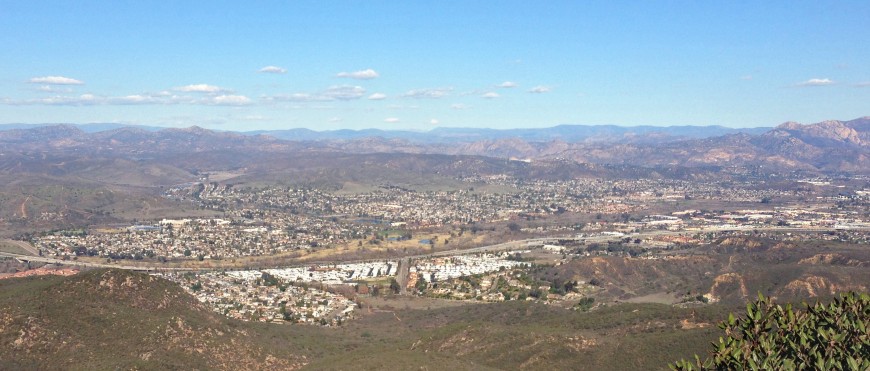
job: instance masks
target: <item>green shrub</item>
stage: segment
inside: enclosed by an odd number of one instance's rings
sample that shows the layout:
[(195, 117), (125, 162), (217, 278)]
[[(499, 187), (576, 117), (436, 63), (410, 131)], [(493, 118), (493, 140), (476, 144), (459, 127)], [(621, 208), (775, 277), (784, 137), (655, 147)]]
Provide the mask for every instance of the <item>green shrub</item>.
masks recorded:
[(783, 307), (760, 295), (758, 301), (748, 303), (745, 318), (735, 318), (732, 313), (719, 327), (725, 331), (725, 336), (713, 343), (714, 349), (710, 358), (703, 361), (696, 355), (694, 362), (683, 360), (669, 366), (675, 370), (715, 369), (790, 370), (812, 369), (821, 370), (870, 370), (870, 297), (866, 294), (846, 293), (827, 304), (817, 303), (811, 306), (805, 303), (805, 310), (794, 310), (790, 304)]

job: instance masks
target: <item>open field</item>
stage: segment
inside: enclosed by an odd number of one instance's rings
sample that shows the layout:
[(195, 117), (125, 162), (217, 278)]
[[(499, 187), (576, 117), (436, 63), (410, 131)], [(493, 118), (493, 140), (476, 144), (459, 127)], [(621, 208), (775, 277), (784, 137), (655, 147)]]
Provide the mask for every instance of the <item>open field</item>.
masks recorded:
[(0, 252), (5, 252), (14, 254), (29, 255), (38, 255), (38, 252), (29, 243), (22, 241), (13, 240), (5, 239), (0, 239)]
[(680, 300), (672, 293), (661, 292), (635, 297), (625, 300), (625, 302), (632, 303), (647, 303), (664, 304), (668, 305), (676, 303)]

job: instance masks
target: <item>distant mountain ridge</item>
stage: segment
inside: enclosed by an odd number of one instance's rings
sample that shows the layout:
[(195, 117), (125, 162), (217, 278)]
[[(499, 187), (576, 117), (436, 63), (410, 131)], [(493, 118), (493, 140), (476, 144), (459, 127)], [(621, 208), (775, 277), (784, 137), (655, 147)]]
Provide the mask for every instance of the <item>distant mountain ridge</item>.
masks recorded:
[[(230, 153), (243, 153), (245, 158), (283, 153), (326, 152), (351, 154), (368, 153), (391, 153), (461, 155), (529, 159), (537, 161), (570, 161), (576, 163), (628, 165), (646, 167), (676, 166), (689, 167), (712, 166), (740, 166), (763, 167), (771, 171), (784, 170), (835, 171), (870, 173), (870, 117), (862, 117), (848, 121), (831, 120), (809, 125), (787, 122), (774, 128), (734, 129), (719, 127), (651, 127), (583, 126), (565, 125), (542, 129), (511, 129), (507, 130), (440, 128), (424, 133), (370, 129), (361, 131), (347, 130), (319, 132), (306, 129), (296, 129), (284, 131), (231, 132), (215, 131), (198, 127), (165, 129), (154, 131), (140, 127), (124, 127), (89, 133), (74, 125), (39, 126), (27, 129), (17, 128), (0, 132), (0, 149), (30, 151), (70, 150), (138, 157), (149, 154), (177, 154), (208, 153), (227, 160)], [(12, 164), (10, 155), (3, 162)]]
[(166, 127), (149, 126), (139, 125), (132, 125), (116, 123), (91, 123), (83, 124), (61, 123), (26, 124), (16, 123), (10, 123), (8, 124), (0, 124), (0, 131), (5, 131), (19, 129), (34, 129), (43, 127), (62, 126), (72, 126), (77, 128), (86, 133), (94, 133), (128, 127), (137, 128), (148, 131), (157, 131), (167, 129)]
[[(227, 131), (248, 135), (267, 135), (279, 139), (295, 141), (351, 140), (367, 138), (399, 139), (422, 143), (451, 143), (518, 138), (526, 141), (535, 142), (558, 140), (568, 142), (656, 142), (709, 137), (741, 133), (756, 135), (769, 131), (771, 127), (741, 128), (731, 128), (720, 126), (648, 126), (586, 125), (559, 125), (554, 127), (540, 128), (503, 129), (438, 127), (426, 132), (395, 130), (367, 129), (357, 130), (344, 129), (319, 131), (303, 128), (281, 130)], [(69, 126), (77, 128), (85, 133), (97, 133), (127, 128), (133, 128), (149, 132), (156, 132), (169, 129), (161, 127), (117, 124), (113, 123), (92, 123), (90, 124), (0, 124), (0, 131), (37, 129), (56, 126)]]
[(316, 140), (349, 140), (376, 137), (388, 139), (402, 139), (416, 142), (429, 143), (441, 142), (446, 143), (468, 142), (514, 138), (535, 142), (557, 140), (568, 142), (592, 142), (661, 140), (675, 140), (693, 138), (701, 138), (739, 133), (760, 134), (770, 130), (770, 127), (748, 128), (730, 128), (719, 126), (627, 126), (605, 125), (559, 125), (554, 127), (540, 128), (502, 129), (438, 127), (426, 132), (375, 129), (320, 131), (305, 129), (275, 130), (245, 132), (249, 134), (264, 134), (280, 139), (301, 141)]
[(823, 142), (830, 143), (838, 143), (861, 146), (865, 146), (870, 145), (870, 117), (864, 117), (853, 120), (844, 122), (832, 120), (809, 125), (802, 125), (798, 123), (788, 122), (780, 125), (770, 132), (769, 135), (778, 136), (790, 136), (798, 138), (804, 141), (819, 143)]

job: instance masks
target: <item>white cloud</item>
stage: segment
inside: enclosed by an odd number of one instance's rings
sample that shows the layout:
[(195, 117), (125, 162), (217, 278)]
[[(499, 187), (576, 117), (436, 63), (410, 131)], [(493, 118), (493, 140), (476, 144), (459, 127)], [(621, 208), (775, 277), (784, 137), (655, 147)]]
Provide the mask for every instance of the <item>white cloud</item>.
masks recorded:
[(70, 88), (53, 86), (51, 85), (42, 85), (38, 87), (35, 89), (42, 92), (61, 93), (71, 93), (73, 90)]
[(206, 84), (192, 84), (189, 85), (173, 88), (173, 90), (183, 92), (209, 93), (218, 93), (228, 91), (220, 87)]
[(430, 88), (428, 89), (419, 89), (411, 90), (402, 95), (403, 97), (416, 98), (418, 99), (423, 98), (438, 99), (450, 95), (454, 88)]
[(76, 79), (60, 76), (45, 76), (43, 77), (34, 77), (29, 80), (30, 83), (40, 84), (63, 85), (81, 85), (85, 82)]
[(130, 95), (118, 98), (111, 100), (115, 103), (122, 104), (146, 104), (157, 103), (157, 98), (152, 96), (144, 95), (140, 95)]
[(310, 102), (344, 100), (352, 100), (361, 98), (365, 95), (366, 90), (360, 86), (342, 85), (337, 86), (332, 86), (322, 91), (314, 93), (302, 93), (282, 94), (271, 96), (263, 96), (262, 100), (269, 102)]
[(325, 90), (322, 95), (328, 98), (338, 100), (349, 100), (361, 98), (366, 92), (364, 88), (357, 86), (342, 85), (340, 86), (332, 86)]
[(159, 101), (160, 104), (166, 104), (170, 105), (175, 104), (195, 104), (202, 103), (203, 100), (191, 96), (177, 95), (173, 95), (162, 97)]
[(188, 104), (202, 104), (203, 102), (198, 100), (193, 97), (187, 96), (154, 94), (149, 94), (138, 94), (116, 97), (109, 97), (102, 101), (101, 104), (112, 105), (165, 105)]
[(318, 101), (328, 100), (322, 97), (317, 97), (311, 94), (307, 93), (294, 93), (290, 94), (279, 94), (271, 96), (262, 96), (261, 99), (265, 101), (272, 102), (299, 102)]
[(224, 106), (241, 106), (255, 103), (249, 98), (242, 95), (210, 95), (206, 97), (199, 97), (187, 95), (167, 94), (167, 92), (136, 94), (122, 96), (102, 96), (88, 93), (79, 95), (57, 95), (38, 99), (18, 100), (6, 100), (0, 103), (12, 105), (59, 105), (63, 106), (124, 105), (201, 105)]
[(387, 98), (387, 96), (385, 94), (381, 93), (373, 93), (367, 98), (370, 100), (382, 100)]
[(112, 97), (100, 96), (92, 94), (81, 94), (83, 95), (73, 96), (68, 95), (62, 96), (56, 96), (38, 99), (6, 102), (15, 105), (63, 105), (67, 106), (100, 105), (143, 105), (147, 104), (162, 105), (185, 104), (198, 104), (193, 98), (176, 96), (166, 97), (144, 94), (139, 94), (116, 97)]
[(3, 104), (14, 105), (39, 105), (62, 106), (86, 106), (101, 104), (105, 102), (104, 98), (96, 96), (92, 94), (84, 94), (77, 96), (55, 96), (35, 99), (15, 101), (17, 100), (4, 100)]
[(281, 67), (275, 66), (270, 66), (272, 65), (261, 68), (258, 72), (263, 73), (279, 74), (283, 74), (287, 72), (287, 70)]
[(500, 97), (501, 96), (497, 93), (493, 92), (488, 92), (481, 95), (482, 98), (489, 99), (495, 99)]
[(437, 125), (439, 124), (439, 120), (432, 118), (429, 122), (429, 124), (433, 125)]
[(205, 104), (235, 106), (246, 105), (251, 104), (252, 100), (247, 97), (242, 95), (221, 95), (208, 99)]
[(538, 93), (538, 94), (542, 93), (546, 93), (551, 91), (551, 88), (547, 86), (540, 85), (532, 88), (527, 92), (532, 93)]
[(513, 88), (518, 86), (515, 82), (507, 81), (504, 82), (498, 85), (499, 88)]
[(450, 107), (455, 110), (462, 110), (471, 108), (471, 107), (465, 104), (459, 103), (454, 103), (456, 104), (452, 104)]
[(806, 81), (797, 84), (797, 86), (805, 87), (812, 86), (822, 86), (831, 85), (835, 83), (835, 82), (827, 78), (813, 78)]
[(379, 77), (378, 73), (372, 69), (367, 69), (358, 71), (350, 72), (341, 72), (336, 75), (336, 77), (357, 79), (366, 80), (373, 79)]
[(400, 119), (392, 117), (384, 119), (384, 122), (389, 123), (396, 123), (400, 122)]
[(334, 117), (330, 119), (329, 118), (329, 122), (334, 123), (342, 122), (342, 119), (338, 117)]

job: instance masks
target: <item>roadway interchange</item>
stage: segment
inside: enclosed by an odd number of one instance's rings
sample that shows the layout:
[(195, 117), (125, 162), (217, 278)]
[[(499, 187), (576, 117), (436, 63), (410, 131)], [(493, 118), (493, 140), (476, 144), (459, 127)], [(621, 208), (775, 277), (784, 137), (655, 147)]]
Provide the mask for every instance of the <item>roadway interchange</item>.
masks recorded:
[[(623, 235), (609, 234), (602, 234), (591, 236), (571, 236), (538, 238), (526, 239), (466, 249), (447, 250), (424, 254), (403, 257), (403, 259), (413, 260), (437, 257), (524, 250), (546, 244), (555, 244), (561, 241), (575, 241), (589, 243), (601, 243), (619, 240), (626, 237), (643, 239), (660, 236), (673, 236), (694, 233), (737, 231), (794, 232), (827, 232), (840, 230), (835, 228), (805, 228), (771, 226), (762, 228), (750, 227), (710, 227), (677, 231), (665, 231), (661, 230), (641, 232)], [(223, 267), (217, 268), (195, 268), (169, 267), (153, 265), (124, 265), (90, 262), (75, 260), (65, 260), (48, 257), (4, 252), (0, 252), (0, 257), (8, 257), (23, 261), (91, 268), (109, 268), (148, 272), (203, 272), (219, 270), (233, 270), (234, 268)], [(342, 261), (342, 263), (363, 263), (383, 261), (383, 259), (377, 259), (350, 261)], [(857, 227), (849, 230), (870, 231), (870, 227)], [(313, 263), (286, 266), (293, 267), (309, 266)], [(237, 269), (252, 269), (249, 267), (238, 267)]]

